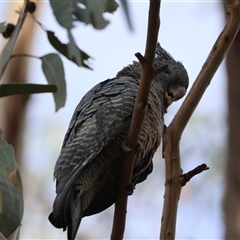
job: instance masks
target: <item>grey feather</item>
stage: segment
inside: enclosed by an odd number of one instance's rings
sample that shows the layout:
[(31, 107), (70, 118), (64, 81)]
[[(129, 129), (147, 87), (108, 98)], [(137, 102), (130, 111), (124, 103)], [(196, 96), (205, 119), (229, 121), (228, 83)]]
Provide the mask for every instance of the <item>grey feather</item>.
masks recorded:
[[(54, 170), (54, 176), (57, 181), (56, 186), (56, 191), (57, 195), (53, 205), (53, 211), (48, 218), (54, 226), (59, 228), (68, 229), (68, 239), (74, 240), (82, 217), (94, 214), (104, 210), (115, 202), (117, 197), (117, 185), (123, 153), (121, 146), (126, 139), (132, 115), (133, 108), (138, 88), (141, 75), (141, 66), (137, 61), (132, 64), (124, 68), (117, 74), (115, 78), (106, 80), (98, 84), (89, 91), (82, 99), (75, 110), (65, 137), (61, 151)], [(165, 102), (165, 97), (167, 93), (173, 101), (177, 100), (184, 95), (188, 86), (188, 76), (184, 67), (181, 63), (174, 60), (171, 55), (164, 50), (158, 44), (155, 57), (154, 66), (159, 67), (164, 65), (168, 65), (168, 69), (159, 74), (152, 82), (147, 110), (140, 135), (139, 142), (142, 149), (136, 155), (132, 181), (134, 185), (144, 181), (151, 172), (153, 167), (152, 160), (154, 154), (160, 143), (164, 124), (163, 117), (166, 111), (167, 106)]]

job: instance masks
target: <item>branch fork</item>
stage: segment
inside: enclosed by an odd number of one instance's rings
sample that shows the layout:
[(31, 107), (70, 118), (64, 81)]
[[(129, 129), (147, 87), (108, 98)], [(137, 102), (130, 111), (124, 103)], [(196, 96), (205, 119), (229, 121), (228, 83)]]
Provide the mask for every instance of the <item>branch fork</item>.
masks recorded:
[[(141, 131), (142, 124), (146, 110), (147, 106), (151, 83), (151, 82), (155, 75), (155, 70), (153, 69), (153, 65), (157, 43), (159, 26), (160, 24), (159, 14), (160, 6), (160, 0), (150, 0), (148, 25), (146, 45), (144, 58), (140, 53), (135, 54), (139, 60), (141, 64), (142, 68), (141, 78), (137, 96), (135, 102), (132, 119), (131, 122), (129, 132), (126, 143), (126, 146), (132, 149), (136, 149), (138, 143), (138, 139)], [(124, 232), (125, 228), (125, 224), (127, 208), (127, 203), (128, 197), (125, 190), (131, 185), (132, 174), (134, 163), (134, 158), (135, 156), (134, 151), (130, 151), (124, 153), (119, 183), (118, 190), (120, 196), (117, 200), (115, 204), (115, 210), (114, 215), (113, 226), (111, 236), (111, 240), (119, 240), (123, 239)]]
[(184, 174), (180, 175), (180, 180), (181, 186), (185, 186), (187, 182), (189, 182), (192, 178), (198, 174), (199, 174), (204, 171), (209, 169), (209, 168), (205, 163), (203, 164), (202, 164), (198, 166), (190, 171)]
[(202, 97), (212, 78), (222, 61), (225, 55), (235, 38), (235, 37), (239, 30), (240, 22), (240, 2), (236, 0), (225, 0), (225, 5), (227, 10), (228, 16), (226, 25), (216, 41), (209, 55), (191, 89), (177, 113), (174, 117), (168, 128), (164, 128), (163, 139), (163, 144), (166, 167), (166, 183), (170, 178), (172, 183), (165, 186), (164, 202), (161, 225), (160, 240), (171, 240), (175, 239), (175, 231), (176, 225), (177, 209), (182, 187), (194, 176), (199, 173), (208, 169), (208, 167), (204, 164), (197, 167), (191, 171), (185, 174), (182, 173), (180, 158), (179, 141), (180, 143), (181, 136), (189, 120)]
[[(168, 66), (169, 65), (164, 65), (156, 69), (153, 68), (153, 66), (148, 70), (152, 73), (151, 76), (152, 81), (153, 79), (154, 78), (160, 73), (166, 70)], [(143, 69), (144, 66), (144, 64), (145, 66), (147, 62), (146, 58), (140, 53), (138, 51), (135, 55), (139, 61)]]

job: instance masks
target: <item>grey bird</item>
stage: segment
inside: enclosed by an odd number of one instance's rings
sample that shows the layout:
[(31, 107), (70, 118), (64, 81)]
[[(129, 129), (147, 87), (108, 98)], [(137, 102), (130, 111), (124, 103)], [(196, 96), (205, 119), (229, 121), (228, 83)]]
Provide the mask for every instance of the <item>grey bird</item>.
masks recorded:
[[(115, 78), (109, 79), (99, 83), (86, 93), (76, 108), (65, 136), (60, 154), (55, 166), (54, 177), (56, 180), (56, 191), (57, 195), (53, 205), (53, 210), (49, 217), (50, 222), (56, 227), (67, 230), (68, 240), (74, 240), (76, 236), (82, 217), (92, 215), (101, 212), (110, 206), (115, 202), (118, 195), (117, 188), (120, 171), (120, 165), (124, 152), (123, 147), (127, 137), (141, 75), (141, 66), (137, 61), (118, 72)], [(140, 149), (136, 152), (132, 180), (133, 186), (145, 180), (152, 171), (153, 167), (152, 159), (155, 152), (160, 145), (164, 124), (164, 115), (170, 103), (179, 99), (184, 96), (188, 87), (189, 80), (187, 72), (182, 63), (174, 60), (172, 56), (157, 43), (154, 64), (155, 69), (167, 64), (167, 69), (158, 74), (152, 81), (147, 109), (139, 139), (139, 143)]]

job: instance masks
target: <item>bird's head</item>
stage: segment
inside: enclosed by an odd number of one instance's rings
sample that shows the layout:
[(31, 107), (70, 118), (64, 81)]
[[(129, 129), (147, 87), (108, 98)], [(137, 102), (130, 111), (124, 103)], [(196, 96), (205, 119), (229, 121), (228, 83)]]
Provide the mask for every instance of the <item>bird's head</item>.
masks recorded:
[(162, 72), (155, 77), (155, 81), (159, 82), (162, 86), (165, 92), (165, 101), (168, 107), (173, 101), (176, 101), (184, 96), (187, 90), (189, 83), (189, 78), (186, 70), (182, 63), (177, 61), (166, 51), (161, 47), (159, 43), (157, 45), (155, 57), (154, 66), (156, 68), (158, 68), (162, 66), (167, 65), (167, 69)]
[[(158, 43), (156, 48), (154, 64), (154, 67), (157, 68), (167, 65), (167, 68), (162, 72), (157, 75), (154, 79), (155, 83), (160, 84), (164, 92), (165, 96), (164, 103), (165, 101), (166, 108), (174, 101), (176, 101), (184, 96), (188, 87), (189, 81), (188, 75), (186, 70), (184, 66), (179, 62), (174, 59), (170, 54), (161, 47), (159, 43)], [(118, 72), (117, 77), (126, 76), (130, 76), (140, 81), (141, 73), (141, 64), (135, 60), (132, 64), (125, 67), (120, 71)]]

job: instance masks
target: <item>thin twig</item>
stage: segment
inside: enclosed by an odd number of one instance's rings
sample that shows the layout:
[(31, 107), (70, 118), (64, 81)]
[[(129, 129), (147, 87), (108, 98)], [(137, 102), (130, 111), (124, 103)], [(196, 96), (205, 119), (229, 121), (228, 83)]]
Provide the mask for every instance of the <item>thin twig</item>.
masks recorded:
[(189, 182), (192, 178), (198, 174), (199, 174), (204, 171), (208, 170), (209, 168), (206, 164), (202, 164), (198, 166), (190, 171), (186, 173), (181, 175), (180, 177), (181, 185), (184, 186), (185, 186), (187, 182)]
[(149, 93), (152, 79), (154, 78), (156, 72), (153, 67), (153, 63), (155, 55), (156, 47), (157, 43), (158, 33), (160, 23), (159, 14), (161, 0), (150, 0), (149, 12), (148, 25), (147, 38), (144, 58), (140, 53), (136, 54), (142, 66), (142, 70), (139, 88), (133, 111), (133, 115), (130, 126), (128, 137), (126, 142), (126, 146), (133, 150), (124, 154), (120, 178), (118, 191), (119, 193), (119, 197), (116, 202), (115, 207), (113, 226), (111, 237), (112, 240), (123, 239), (125, 224), (127, 208), (127, 202), (128, 196), (126, 193), (128, 190), (131, 183), (132, 173), (133, 168), (134, 164), (134, 151), (137, 146), (138, 140), (147, 106)]
[(178, 202), (182, 188), (181, 181), (182, 172), (181, 168), (179, 146), (179, 142), (183, 131), (204, 93), (212, 78), (232, 43), (239, 29), (240, 23), (240, 3), (236, 0), (225, 0), (228, 18), (227, 17), (227, 22), (222, 32), (213, 47), (203, 67), (181, 107), (167, 129), (166, 127), (163, 134), (163, 143), (166, 166), (166, 182), (164, 198), (164, 202), (160, 238), (162, 240), (171, 240), (175, 239), (175, 232), (177, 212)]
[(40, 57), (29, 54), (23, 53), (19, 53), (21, 54), (15, 54), (11, 55), (10, 59), (18, 57), (28, 57), (33, 58), (40, 59)]
[(14, 48), (19, 35), (25, 20), (28, 9), (29, 0), (24, 0), (24, 2), (18, 21), (14, 30), (8, 42), (4, 48), (0, 56), (0, 81), (6, 68), (7, 64), (9, 61)]
[[(26, 17), (29, 18), (36, 23), (38, 24), (36, 25), (40, 25), (39, 26), (43, 31), (47, 32), (47, 28), (41, 23), (39, 22), (34, 14), (27, 14)], [(21, 11), (20, 13), (18, 10), (14, 12), (17, 12), (15, 13), (21, 14)]]
[(226, 5), (227, 17), (227, 22), (223, 30), (219, 36), (213, 47), (196, 80), (193, 85), (191, 90), (171, 123), (172, 127), (174, 124), (175, 133), (175, 137), (180, 138), (184, 129), (203, 95), (211, 80), (226, 54), (226, 53), (232, 44), (238, 31), (240, 23), (240, 19), (239, 17), (240, 11), (239, 2), (236, 0), (225, 0)]

